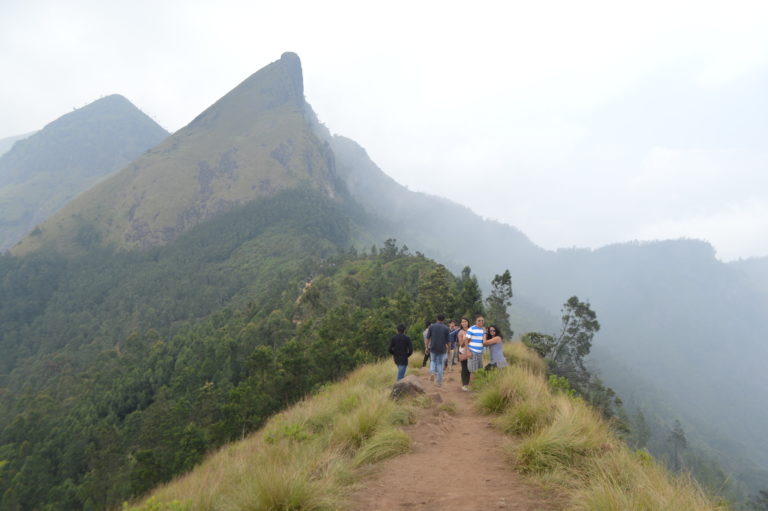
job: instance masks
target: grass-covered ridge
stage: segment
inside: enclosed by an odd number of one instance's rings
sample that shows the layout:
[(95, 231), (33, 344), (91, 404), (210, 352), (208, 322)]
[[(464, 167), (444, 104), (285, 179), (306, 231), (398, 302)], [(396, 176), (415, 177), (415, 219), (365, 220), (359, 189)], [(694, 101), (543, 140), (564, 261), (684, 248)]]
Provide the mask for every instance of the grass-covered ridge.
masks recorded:
[(159, 143), (169, 135), (166, 131), (122, 96), (115, 95), (102, 98), (84, 107), (64, 115), (47, 125), (44, 129), (18, 142), (5, 154), (0, 154), (0, 250), (8, 249), (33, 230), (35, 226), (54, 213), (79, 194), (87, 190), (102, 178), (121, 168), (147, 150)]
[(499, 428), (517, 439), (508, 446), (509, 461), (519, 470), (564, 494), (569, 501), (568, 509), (591, 511), (721, 511), (729, 509), (727, 504), (709, 495), (689, 476), (672, 474), (658, 463), (645, 451), (633, 451), (611, 430), (611, 426), (584, 401), (567, 393), (553, 389), (545, 379), (545, 366), (539, 356), (520, 343), (511, 343), (505, 346), (505, 354), (512, 363), (509, 368), (484, 375), (479, 380), (477, 399), (479, 410), (495, 416), (494, 421)]
[(228, 445), (208, 458), (192, 472), (152, 492), (140, 501), (123, 506), (130, 511), (182, 510), (186, 511), (245, 510), (332, 510), (341, 508), (347, 492), (369, 465), (410, 450), (410, 437), (397, 427), (413, 421), (414, 413), (407, 401), (392, 401), (389, 396), (393, 375), (391, 361), (368, 365), (357, 370), (341, 382), (323, 387), (318, 392), (270, 419), (261, 430), (246, 439)]
[[(345, 209), (348, 205), (310, 188), (297, 188), (245, 205), (194, 228), (171, 244), (138, 253), (96, 250), (74, 258), (40, 254), (0, 257), (0, 423), (0, 509), (41, 509), (51, 504), (62, 510), (109, 509), (195, 467), (207, 453), (258, 428), (266, 419), (328, 382), (338, 380), (357, 367), (386, 355), (387, 344), (396, 324), (405, 321), (419, 338), (425, 312), (436, 307), (468, 309), (470, 305), (454, 302), (464, 281), (423, 255), (413, 255), (390, 242), (374, 253), (358, 254), (351, 246), (357, 226)], [(374, 449), (364, 456), (374, 459), (380, 455)]]

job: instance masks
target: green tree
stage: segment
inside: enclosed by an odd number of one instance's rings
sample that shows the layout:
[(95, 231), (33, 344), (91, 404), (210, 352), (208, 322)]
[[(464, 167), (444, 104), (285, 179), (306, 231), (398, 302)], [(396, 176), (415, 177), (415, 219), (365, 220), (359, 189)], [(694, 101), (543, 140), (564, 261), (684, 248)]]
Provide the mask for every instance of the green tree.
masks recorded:
[(768, 511), (768, 490), (760, 490), (758, 493), (750, 503), (750, 508), (755, 511)]
[(482, 293), (478, 284), (477, 279), (471, 272), (470, 266), (465, 266), (462, 271), (458, 284), (459, 289), (453, 313), (456, 319), (465, 316), (470, 319), (470, 323), (472, 323), (472, 319), (475, 314), (485, 314), (485, 310), (482, 298)]
[(630, 436), (627, 441), (633, 448), (638, 449), (646, 448), (651, 436), (651, 431), (645, 416), (640, 409), (633, 416)]
[(669, 435), (668, 440), (672, 447), (672, 468), (675, 472), (682, 470), (683, 464), (682, 453), (688, 446), (686, 435), (679, 420), (675, 420), (674, 425)]
[(528, 332), (521, 337), (521, 341), (527, 346), (537, 352), (542, 358), (546, 358), (554, 348), (556, 343), (556, 339), (553, 336), (536, 332)]
[(417, 307), (423, 320), (427, 320), (434, 319), (437, 314), (449, 312), (452, 308), (451, 306), (454, 301), (454, 293), (455, 289), (453, 276), (450, 273), (443, 265), (437, 265), (434, 269), (422, 275), (419, 280), (418, 289), (418, 295)]
[(511, 299), (513, 295), (511, 277), (509, 270), (506, 270), (503, 274), (495, 276), (491, 283), (492, 287), (491, 292), (486, 301), (488, 308), (487, 307), (488, 325), (494, 324), (499, 328), (507, 338), (511, 338), (513, 333), (511, 329), (508, 309), (511, 304)]
[(566, 377), (578, 388), (583, 391), (590, 379), (591, 375), (584, 365), (584, 358), (590, 353), (593, 337), (600, 328), (595, 312), (591, 310), (589, 303), (581, 302), (577, 296), (572, 296), (563, 306), (561, 320), (561, 330), (555, 341), (553, 348), (549, 355), (558, 373)]
[(526, 333), (521, 339), (524, 343), (536, 351), (549, 362), (550, 371), (559, 376), (565, 377), (573, 388), (584, 398), (604, 414), (605, 418), (615, 418), (616, 428), (620, 431), (627, 431), (627, 426), (622, 414), (617, 414), (615, 409), (620, 409), (622, 403), (613, 390), (603, 384), (600, 379), (592, 375), (584, 364), (584, 358), (590, 353), (593, 337), (600, 328), (595, 312), (591, 310), (590, 305), (573, 296), (564, 305), (562, 311), (562, 327), (558, 335), (552, 336), (535, 332)]

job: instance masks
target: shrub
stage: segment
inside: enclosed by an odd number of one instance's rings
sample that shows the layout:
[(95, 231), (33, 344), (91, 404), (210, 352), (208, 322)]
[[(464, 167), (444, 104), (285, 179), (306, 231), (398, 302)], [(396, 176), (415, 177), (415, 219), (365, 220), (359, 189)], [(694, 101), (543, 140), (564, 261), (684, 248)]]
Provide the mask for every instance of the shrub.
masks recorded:
[(547, 366), (544, 360), (534, 351), (521, 342), (516, 341), (503, 344), (503, 351), (510, 364), (514, 366), (525, 368), (531, 372), (540, 375), (546, 374), (547, 370)]
[(381, 430), (375, 434), (361, 447), (356, 456), (353, 463), (356, 466), (373, 463), (407, 452), (410, 448), (411, 440), (407, 434), (400, 430), (388, 427)]
[(579, 467), (586, 456), (596, 453), (601, 449), (610, 447), (610, 437), (607, 424), (600, 419), (598, 415), (585, 404), (562, 397), (556, 400), (556, 408), (552, 423), (521, 442), (518, 452), (518, 462), (522, 471), (537, 473), (549, 471), (562, 466)]
[(550, 423), (552, 419), (553, 411), (551, 403), (548, 401), (527, 401), (513, 407), (508, 408), (496, 421), (496, 425), (503, 431), (508, 434), (523, 435), (527, 435), (539, 430)]

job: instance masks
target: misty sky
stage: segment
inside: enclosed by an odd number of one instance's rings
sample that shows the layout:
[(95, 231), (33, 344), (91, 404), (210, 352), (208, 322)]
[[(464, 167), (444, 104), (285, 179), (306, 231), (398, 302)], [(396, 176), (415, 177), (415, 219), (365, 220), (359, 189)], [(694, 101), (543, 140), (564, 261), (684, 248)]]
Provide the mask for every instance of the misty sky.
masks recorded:
[(449, 197), (484, 216), (515, 225), (542, 247), (599, 246), (617, 241), (689, 237), (710, 240), (723, 260), (768, 254), (768, 2), (588, 2), (396, 2), (321, 2), (91, 1), (0, 1), (0, 139), (38, 129), (59, 116), (108, 94), (121, 93), (170, 131), (177, 130), (251, 74), (289, 50), (302, 57), (307, 99), (330, 130), (358, 141), (385, 172), (410, 188)]

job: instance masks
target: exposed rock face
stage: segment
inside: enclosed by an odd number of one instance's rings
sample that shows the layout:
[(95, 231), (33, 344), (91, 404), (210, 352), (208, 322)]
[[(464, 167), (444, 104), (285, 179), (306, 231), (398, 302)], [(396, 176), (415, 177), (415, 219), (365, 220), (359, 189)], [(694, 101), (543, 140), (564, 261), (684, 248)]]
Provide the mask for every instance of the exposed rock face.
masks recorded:
[(407, 395), (425, 394), (425, 389), (416, 375), (408, 375), (393, 386), (391, 397), (394, 399)]

